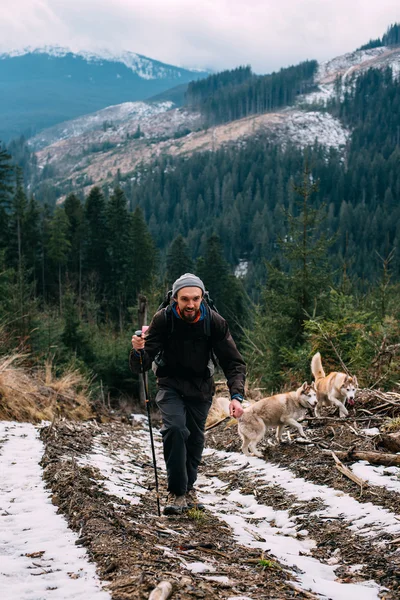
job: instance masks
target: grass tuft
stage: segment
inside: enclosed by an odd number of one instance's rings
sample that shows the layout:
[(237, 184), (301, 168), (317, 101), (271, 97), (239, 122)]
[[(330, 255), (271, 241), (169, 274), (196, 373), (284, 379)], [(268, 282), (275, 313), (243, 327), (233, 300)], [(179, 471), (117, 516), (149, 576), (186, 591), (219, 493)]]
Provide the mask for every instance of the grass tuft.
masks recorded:
[(382, 428), (383, 431), (386, 432), (394, 433), (395, 432), (400, 431), (400, 417), (395, 417), (395, 418), (387, 420), (384, 424)]
[(199, 523), (205, 522), (207, 519), (205, 512), (200, 510), (194, 507), (190, 509), (189, 509), (186, 514), (191, 519)]

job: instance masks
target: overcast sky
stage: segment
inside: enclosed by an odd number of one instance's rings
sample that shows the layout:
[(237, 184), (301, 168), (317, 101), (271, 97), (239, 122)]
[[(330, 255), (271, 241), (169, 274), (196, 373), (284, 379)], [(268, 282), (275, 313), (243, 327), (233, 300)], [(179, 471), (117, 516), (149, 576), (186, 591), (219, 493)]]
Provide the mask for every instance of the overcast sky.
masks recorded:
[(27, 46), (58, 45), (67, 46), (74, 50), (107, 48), (115, 51), (128, 50), (175, 65), (208, 68), (220, 70), (250, 63), (256, 73), (264, 73), (310, 58), (322, 61), (353, 50), (372, 38), (381, 37), (389, 24), (400, 21), (400, 0), (1, 0), (0, 13), (0, 52)]

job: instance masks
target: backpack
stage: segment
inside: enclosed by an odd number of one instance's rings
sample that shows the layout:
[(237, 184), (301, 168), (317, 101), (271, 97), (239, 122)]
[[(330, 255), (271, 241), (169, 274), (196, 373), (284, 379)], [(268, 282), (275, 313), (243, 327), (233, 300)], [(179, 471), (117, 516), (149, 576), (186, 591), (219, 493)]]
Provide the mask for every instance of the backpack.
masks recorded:
[[(172, 294), (172, 290), (169, 290), (164, 299), (157, 309), (157, 313), (164, 308), (164, 314), (167, 326), (167, 331), (168, 339), (174, 334), (174, 317), (171, 302)], [(207, 290), (202, 297), (206, 308), (206, 315), (204, 321), (204, 333), (207, 338), (211, 338), (212, 311), (219, 313), (214, 302), (210, 297), (209, 293)], [(153, 366), (153, 372), (156, 372), (157, 368), (166, 366), (166, 362), (164, 358), (164, 350), (160, 350), (154, 359)], [(210, 350), (210, 358), (208, 368), (211, 377), (214, 373), (215, 367), (218, 363), (212, 348)]]

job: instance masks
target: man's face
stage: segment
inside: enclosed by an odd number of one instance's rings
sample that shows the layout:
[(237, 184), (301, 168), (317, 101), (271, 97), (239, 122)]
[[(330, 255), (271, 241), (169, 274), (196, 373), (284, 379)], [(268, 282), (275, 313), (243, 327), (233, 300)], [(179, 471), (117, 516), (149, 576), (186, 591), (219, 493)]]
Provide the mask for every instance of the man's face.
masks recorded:
[(186, 287), (179, 290), (176, 298), (181, 315), (184, 320), (190, 322), (194, 321), (198, 314), (200, 309), (200, 305), (202, 300), (202, 290), (197, 287)]

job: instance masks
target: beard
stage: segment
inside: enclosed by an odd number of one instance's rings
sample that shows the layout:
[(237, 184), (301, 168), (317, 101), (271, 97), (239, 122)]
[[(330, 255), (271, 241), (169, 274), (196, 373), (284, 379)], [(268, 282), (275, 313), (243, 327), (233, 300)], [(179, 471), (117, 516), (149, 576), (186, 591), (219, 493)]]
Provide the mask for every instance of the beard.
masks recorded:
[(181, 317), (187, 322), (193, 322), (196, 318), (198, 315), (199, 311), (193, 310), (189, 311), (186, 309), (184, 309), (181, 313)]

